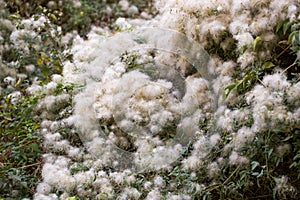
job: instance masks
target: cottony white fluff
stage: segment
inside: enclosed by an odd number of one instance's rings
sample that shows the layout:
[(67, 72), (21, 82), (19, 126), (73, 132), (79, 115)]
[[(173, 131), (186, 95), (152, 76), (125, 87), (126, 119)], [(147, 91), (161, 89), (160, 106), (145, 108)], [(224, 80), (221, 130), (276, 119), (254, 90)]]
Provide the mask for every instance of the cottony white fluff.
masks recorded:
[[(70, 172), (67, 166), (61, 167), (59, 165), (47, 163), (45, 164), (44, 165), (42, 171), (42, 175), (44, 182), (53, 187), (56, 188), (61, 191), (71, 191), (74, 189), (76, 182), (74, 178), (72, 177)], [(59, 180), (58, 178), (59, 176)]]
[[(252, 161), (240, 151), (247, 145), (254, 141), (256, 134), (283, 124), (287, 126), (298, 122), (300, 114), (300, 83), (290, 83), (284, 74), (277, 73), (264, 76), (245, 96), (246, 104), (244, 108), (232, 108), (238, 98), (236, 91), (232, 91), (226, 100), (222, 100), (221, 93), (224, 87), (235, 82), (235, 71), (251, 69), (252, 65), (267, 58), (272, 54), (264, 49), (271, 49), (277, 45), (277, 39), (273, 32), (274, 25), (285, 19), (295, 19), (299, 13), (299, 2), (295, 0), (258, 1), (240, 0), (197, 1), (189, 0), (157, 0), (155, 4), (161, 13), (146, 24), (176, 30), (195, 40), (208, 49), (213, 45), (226, 53), (230, 51), (237, 51), (237, 57), (232, 60), (225, 61), (218, 53), (211, 52), (213, 58), (209, 62), (207, 71), (215, 76), (209, 81), (202, 75), (190, 72), (190, 65), (181, 54), (176, 58), (175, 52), (150, 52), (145, 44), (132, 40), (130, 33), (120, 33), (113, 36), (101, 29), (93, 28), (86, 41), (71, 34), (65, 36), (65, 43), (74, 37), (74, 42), (71, 51), (75, 62), (64, 62), (63, 77), (55, 75), (50, 83), (45, 86), (44, 93), (48, 95), (39, 102), (39, 107), (47, 112), (55, 111), (60, 104), (70, 100), (71, 94), (53, 95), (57, 84), (70, 82), (83, 86), (72, 96), (73, 108), (68, 119), (62, 120), (70, 127), (74, 126), (85, 146), (86, 150), (71, 145), (58, 130), (58, 124), (44, 120), (40, 134), (44, 137), (44, 145), (51, 154), (45, 155), (45, 163), (42, 170), (43, 181), (38, 187), (35, 199), (59, 199), (50, 192), (57, 190), (64, 193), (61, 198), (74, 193), (84, 199), (89, 195), (97, 199), (113, 198), (126, 199), (138, 199), (142, 196), (152, 200), (165, 198), (174, 199), (193, 199), (189, 195), (185, 195), (186, 190), (178, 194), (161, 192), (169, 189), (177, 192), (177, 186), (168, 183), (159, 172), (153, 179), (144, 183), (142, 192), (133, 186), (139, 178), (123, 168), (134, 168), (166, 171), (172, 168), (173, 162), (183, 154), (185, 144), (192, 142), (192, 150), (181, 162), (180, 170), (194, 172), (193, 177), (197, 177), (197, 170), (204, 169), (204, 174), (211, 179), (217, 179), (226, 165), (247, 165)], [(119, 17), (116, 23), (120, 30), (126, 30), (140, 26), (140, 21), (133, 22)], [(21, 41), (24, 35), (32, 32), (14, 32), (10, 38), (19, 46), (26, 49), (26, 44)], [(168, 66), (166, 77), (152, 77), (153, 66)], [(287, 155), (292, 149), (287, 143), (277, 146), (276, 153), (281, 157)], [(73, 162), (81, 162), (90, 169), (71, 174), (70, 168), (76, 166)], [(206, 122), (213, 115), (216, 121), (211, 130), (201, 130), (200, 125)], [(221, 157), (210, 160), (209, 156), (213, 148), (223, 148)], [(201, 183), (191, 183), (195, 191), (201, 193), (206, 187)], [(158, 43), (168, 44), (164, 36), (153, 31)], [(130, 8), (127, 1), (120, 1), (119, 6), (127, 13)], [(253, 41), (259, 35), (262, 39), (254, 52)], [(67, 158), (55, 156), (54, 151), (64, 150)], [(17, 80), (11, 75), (12, 79), (7, 79), (6, 84), (13, 86)], [(33, 94), (42, 88), (38, 85), (27, 90)], [(278, 192), (286, 181), (283, 177), (276, 188)], [(124, 61), (120, 58), (126, 51), (128, 60)], [(136, 56), (135, 64), (130, 59), (132, 55)], [(222, 147), (224, 139), (225, 135), (227, 144)], [(31, 65), (26, 71), (34, 71)], [(109, 172), (105, 171), (108, 167), (113, 170)], [(23, 22), (29, 27), (31, 22)], [(45, 118), (51, 118), (46, 112)], [(116, 186), (119, 194), (115, 194)], [(213, 103), (218, 99), (218, 104)]]

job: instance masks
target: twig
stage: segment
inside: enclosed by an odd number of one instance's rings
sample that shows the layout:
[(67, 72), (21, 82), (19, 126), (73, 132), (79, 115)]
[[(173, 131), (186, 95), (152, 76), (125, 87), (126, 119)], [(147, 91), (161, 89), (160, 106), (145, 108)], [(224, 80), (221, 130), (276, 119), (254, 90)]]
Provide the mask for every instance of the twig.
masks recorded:
[(254, 197), (250, 197), (247, 199), (256, 199), (268, 197), (272, 197), (269, 195), (262, 195)]
[(258, 81), (266, 88), (265, 84), (262, 82), (263, 81), (258, 78)]
[(283, 74), (284, 73), (289, 69), (298, 63), (296, 62), (295, 62), (289, 66), (282, 71), (281, 74), (282, 76)]
[(276, 58), (277, 59), (291, 47), (291, 44), (289, 44)]
[(222, 186), (223, 186), (228, 183), (228, 182), (235, 173), (237, 172), (240, 167), (241, 166), (238, 166), (227, 179), (223, 182)]
[(26, 168), (39, 165), (43, 163), (41, 162), (37, 162), (39, 163), (35, 163), (24, 166), (18, 168)]
[(227, 184), (232, 177), (238, 170), (240, 167), (239, 165), (230, 175), (223, 183), (212, 188), (206, 191), (206, 192), (210, 192), (214, 190)]

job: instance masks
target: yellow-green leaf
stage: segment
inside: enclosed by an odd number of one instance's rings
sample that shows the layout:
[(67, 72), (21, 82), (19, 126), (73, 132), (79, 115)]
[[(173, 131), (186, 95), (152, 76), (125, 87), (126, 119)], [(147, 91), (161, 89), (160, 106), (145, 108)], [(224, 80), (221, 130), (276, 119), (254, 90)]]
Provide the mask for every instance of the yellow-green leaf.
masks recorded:
[(259, 42), (263, 40), (262, 39), (260, 36), (258, 36), (253, 40), (252, 45), (254, 51), (256, 47)]
[(237, 87), (237, 84), (235, 83), (233, 84), (231, 84), (225, 87), (223, 91), (222, 98), (223, 96), (223, 100), (225, 100), (229, 95), (232, 90)]
[(69, 198), (66, 200), (77, 200), (79, 199), (75, 196), (71, 197), (67, 197)]
[(13, 14), (9, 16), (9, 19), (12, 19), (10, 20), (15, 19), (20, 19), (20, 16), (17, 14)]
[(49, 12), (48, 17), (49, 17), (55, 21), (57, 21), (57, 18), (54, 14), (50, 13)]
[(20, 77), (15, 85), (15, 87), (19, 86), (21, 84), (22, 80)]
[(272, 62), (268, 61), (269, 62), (266, 62), (261, 66), (265, 69), (269, 69), (275, 66)]
[(38, 66), (41, 66), (43, 63), (43, 59), (39, 58), (37, 61)]
[(283, 21), (279, 22), (276, 26), (276, 28), (275, 32), (278, 33), (278, 31), (282, 28), (283, 24), (287, 22), (288, 21)]
[(50, 60), (49, 56), (45, 53), (44, 52), (40, 52), (41, 58), (44, 60), (49, 61)]

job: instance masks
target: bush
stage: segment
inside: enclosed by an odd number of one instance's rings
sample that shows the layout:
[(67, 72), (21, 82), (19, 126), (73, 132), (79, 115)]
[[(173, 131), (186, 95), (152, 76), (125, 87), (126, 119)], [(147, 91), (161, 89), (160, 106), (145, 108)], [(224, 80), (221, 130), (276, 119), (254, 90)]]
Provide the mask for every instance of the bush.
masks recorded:
[(299, 199), (300, 177), (300, 120), (300, 86), (299, 82), (300, 48), (300, 19), (299, 6), (296, 0), (256, 1), (188, 1), (159, 0), (152, 2), (135, 0), (107, 1), (0, 1), (0, 49), (1, 53), (0, 96), (0, 197), (11, 199), (29, 198), (42, 199)]

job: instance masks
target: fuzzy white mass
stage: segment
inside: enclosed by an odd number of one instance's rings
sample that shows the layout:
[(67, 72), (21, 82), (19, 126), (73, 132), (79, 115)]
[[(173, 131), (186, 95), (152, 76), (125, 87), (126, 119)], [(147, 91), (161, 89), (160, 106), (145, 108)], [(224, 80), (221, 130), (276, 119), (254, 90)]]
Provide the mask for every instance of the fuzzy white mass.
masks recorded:
[[(299, 122), (300, 112), (300, 84), (290, 82), (283, 72), (266, 75), (245, 94), (245, 107), (231, 109), (238, 100), (237, 91), (232, 91), (224, 101), (221, 94), (224, 87), (235, 82), (234, 73), (238, 70), (246, 70), (258, 61), (270, 58), (271, 53), (266, 49), (272, 49), (278, 42), (277, 36), (273, 33), (274, 27), (278, 22), (288, 19), (293, 20), (299, 17), (299, 1), (295, 0), (254, 1), (238, 0), (197, 1), (193, 0), (156, 0), (155, 5), (160, 12), (157, 17), (148, 21), (131, 21), (121, 17), (115, 23), (123, 32), (113, 35), (102, 29), (94, 27), (85, 40), (71, 33), (64, 38), (65, 43), (75, 37), (72, 48), (73, 62), (64, 62), (63, 76), (56, 75), (52, 77), (52, 81), (43, 88), (38, 85), (33, 85), (28, 89), (28, 93), (36, 93), (42, 89), (46, 97), (39, 101), (38, 107), (46, 112), (41, 116), (51, 118), (47, 113), (56, 109), (63, 103), (72, 100), (72, 110), (64, 122), (70, 126), (74, 126), (86, 150), (73, 146), (63, 137), (55, 123), (45, 120), (41, 124), (45, 147), (49, 152), (64, 150), (67, 158), (46, 154), (42, 172), (43, 182), (38, 185), (34, 199), (59, 199), (50, 191), (57, 190), (67, 193), (76, 192), (79, 197), (84, 198), (89, 195), (99, 199), (116, 198), (114, 188), (116, 184), (119, 190), (118, 199), (139, 199), (142, 195), (146, 199), (190, 199), (189, 195), (168, 193), (164, 195), (160, 188), (172, 189), (177, 186), (169, 184), (158, 174), (150, 181), (146, 181), (143, 185), (146, 195), (132, 186), (137, 179), (130, 171), (157, 170), (169, 170), (174, 162), (181, 156), (185, 146), (191, 142), (192, 151), (180, 161), (180, 168), (188, 172), (197, 172), (201, 167), (209, 178), (214, 179), (220, 176), (222, 167), (229, 165), (237, 166), (248, 165), (251, 161), (240, 151), (248, 144), (254, 141), (257, 133), (283, 125), (287, 126)], [(192, 62), (200, 59), (198, 48), (185, 41), (192, 39), (208, 49), (212, 44), (219, 46), (225, 52), (237, 51), (241, 52), (236, 59), (225, 61), (213, 52), (208, 62)], [(10, 38), (15, 45), (26, 50), (27, 45), (23, 40), (24, 36), (35, 37), (34, 33), (26, 29), (22, 31), (14, 31)], [(55, 87), (61, 83), (73, 83), (82, 87), (73, 94), (54, 95)], [(70, 168), (75, 160), (84, 163), (90, 169), (72, 174)], [(214, 160), (207, 159), (213, 150), (226, 140), (227, 144), (223, 147), (221, 155)], [(282, 144), (275, 150), (278, 155), (283, 156), (292, 150), (288, 144)], [(212, 117), (216, 118), (211, 127), (204, 136), (200, 126)], [(135, 12), (126, 0), (121, 0), (118, 5), (126, 12)], [(287, 180), (283, 175), (277, 182), (275, 190), (280, 192)], [(161, 29), (151, 31), (136, 28), (146, 23)], [(13, 86), (16, 82), (15, 76), (6, 76), (4, 83)], [(259, 36), (262, 40), (256, 52), (252, 42)], [(143, 38), (135, 37), (138, 32), (125, 32), (135, 28), (147, 36)], [(205, 186), (201, 183), (194, 183), (195, 190), (200, 193)], [(172, 34), (160, 30), (171, 29), (183, 34)], [(109, 173), (101, 170), (108, 167), (116, 170)], [(27, 66), (27, 72), (33, 71), (33, 66)], [(29, 27), (33, 23), (28, 21), (23, 24)], [(159, 51), (151, 51), (154, 47), (159, 47)], [(42, 17), (39, 26), (43, 23)], [(87, 190), (84, 185), (90, 186)], [(240, 123), (244, 125), (236, 127)]]

